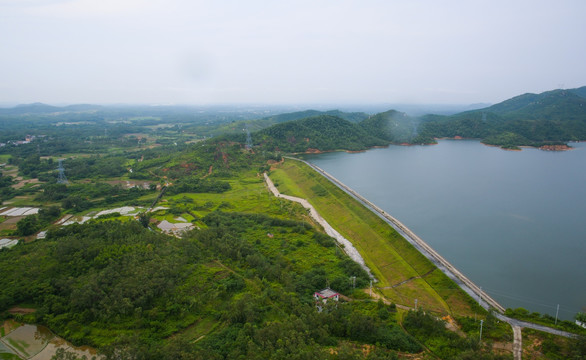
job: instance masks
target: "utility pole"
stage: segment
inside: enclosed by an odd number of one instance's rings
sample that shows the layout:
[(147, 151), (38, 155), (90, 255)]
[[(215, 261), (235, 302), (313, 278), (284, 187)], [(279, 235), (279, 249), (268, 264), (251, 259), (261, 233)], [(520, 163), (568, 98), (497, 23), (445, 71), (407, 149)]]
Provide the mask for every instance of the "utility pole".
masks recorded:
[(557, 304), (556, 316), (555, 321), (556, 326), (557, 324), (558, 317), (559, 311), (559, 304)]
[(415, 309), (417, 312), (418, 299), (415, 299)]
[(372, 297), (372, 280), (370, 280), (370, 297)]
[(480, 320), (480, 332), (479, 341), (480, 343), (482, 338), (482, 334), (483, 322), (485, 320)]

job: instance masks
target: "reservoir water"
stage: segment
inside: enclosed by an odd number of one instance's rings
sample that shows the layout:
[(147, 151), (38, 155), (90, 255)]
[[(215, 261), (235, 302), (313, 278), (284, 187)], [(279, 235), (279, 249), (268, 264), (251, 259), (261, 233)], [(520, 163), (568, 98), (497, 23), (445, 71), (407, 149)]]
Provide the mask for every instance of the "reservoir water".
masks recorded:
[(304, 158), (322, 168), (402, 222), (502, 305), (511, 308), (520, 307), (554, 316), (559, 303), (559, 318), (571, 320), (578, 311), (586, 311), (586, 143), (573, 143), (574, 150), (559, 152), (525, 149), (521, 151), (508, 151), (483, 145), (476, 140), (444, 140), (433, 146), (395, 146), (358, 153), (339, 152), (305, 156)]

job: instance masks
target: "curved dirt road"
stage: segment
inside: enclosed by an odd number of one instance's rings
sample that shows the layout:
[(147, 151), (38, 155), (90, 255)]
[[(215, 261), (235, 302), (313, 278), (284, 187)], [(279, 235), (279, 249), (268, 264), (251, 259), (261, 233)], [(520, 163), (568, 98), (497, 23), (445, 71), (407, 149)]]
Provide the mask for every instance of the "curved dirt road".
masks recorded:
[(309, 210), (311, 217), (322, 226), (327, 234), (335, 239), (342, 247), (344, 251), (351, 259), (359, 264), (369, 275), (373, 280), (374, 278), (369, 268), (366, 265), (363, 258), (350, 241), (345, 238), (330, 225), (315, 209), (307, 200), (300, 198), (282, 194), (276, 188), (271, 180), (265, 172), (264, 174), (265, 180), (270, 191), (277, 197), (282, 198), (299, 203), (305, 208)]

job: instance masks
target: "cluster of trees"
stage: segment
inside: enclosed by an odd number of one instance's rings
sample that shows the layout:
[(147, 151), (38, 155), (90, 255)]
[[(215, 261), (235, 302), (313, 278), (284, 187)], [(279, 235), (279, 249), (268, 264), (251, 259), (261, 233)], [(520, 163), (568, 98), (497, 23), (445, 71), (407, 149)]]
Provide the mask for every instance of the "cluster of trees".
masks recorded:
[(47, 208), (43, 208), (39, 210), (38, 214), (32, 215), (27, 216), (22, 219), (18, 221), (16, 233), (19, 235), (26, 236), (31, 235), (48, 226), (54, 221), (60, 217), (61, 209), (56, 206), (52, 206)]
[(25, 157), (21, 157), (17, 155), (12, 155), (9, 160), (9, 164), (18, 166), (19, 170), (19, 175), (27, 177), (34, 178), (38, 177), (41, 173), (45, 173), (57, 170), (57, 165), (52, 158), (46, 159), (41, 159), (38, 154), (30, 154)]
[(154, 186), (147, 189), (136, 187), (126, 189), (118, 185), (112, 185), (102, 182), (94, 183), (83, 183), (67, 185), (66, 184), (48, 183), (41, 186), (42, 191), (38, 193), (35, 199), (42, 202), (60, 202), (63, 209), (75, 212), (81, 212), (90, 208), (102, 205), (110, 205), (116, 203), (122, 202), (135, 205), (145, 205), (136, 201), (137, 199), (154, 191)]
[(305, 152), (309, 149), (316, 149), (322, 151), (328, 151), (344, 149), (353, 151), (362, 150), (375, 146), (387, 145), (388, 141), (374, 136), (366, 131), (358, 124), (336, 117), (327, 115), (316, 116), (278, 124), (255, 133), (253, 137), (254, 143), (260, 145), (265, 149), (272, 151), (276, 150), (291, 153)]
[(66, 172), (67, 178), (71, 180), (75, 180), (91, 178), (104, 178), (117, 177), (123, 175), (128, 172), (128, 171), (125, 165), (126, 159), (120, 156), (94, 156), (87, 158), (77, 158), (69, 159), (63, 162), (63, 166)]
[(1, 204), (3, 200), (7, 200), (15, 195), (15, 191), (12, 187), (13, 182), (13, 178), (11, 176), (3, 175), (1, 171), (0, 174), (0, 204)]
[(190, 144), (178, 145), (171, 148), (167, 147), (156, 148), (138, 152), (133, 156), (142, 159), (132, 165), (133, 172), (129, 178), (142, 179), (151, 179), (155, 177), (172, 180), (180, 180), (185, 177), (213, 178), (220, 179), (233, 178), (238, 175), (240, 171), (247, 170), (263, 164), (268, 158), (276, 156), (272, 153), (254, 153), (244, 151), (244, 142), (240, 143), (233, 141), (235, 139), (228, 137), (220, 137), (212, 141), (201, 142)]
[[(444, 322), (431, 314), (420, 309), (416, 311), (409, 311), (404, 320), (403, 325), (408, 332), (414, 336), (434, 354), (439, 358), (443, 360), (459, 359), (474, 360), (503, 360), (511, 358), (505, 355), (496, 355), (482, 347), (478, 337), (463, 337), (454, 332), (447, 329)], [(485, 331), (490, 331), (491, 327), (496, 327), (497, 320), (492, 316), (486, 319), (485, 324)], [(475, 322), (478, 327), (480, 322)]]
[(123, 148), (137, 147), (137, 140), (126, 137), (127, 133), (140, 132), (143, 128), (127, 124), (112, 124), (98, 117), (70, 117), (64, 114), (57, 116), (17, 115), (4, 116), (0, 115), (0, 126), (3, 130), (0, 136), (0, 142), (24, 140), (27, 135), (34, 135), (38, 137), (29, 144), (17, 145), (10, 144), (0, 149), (0, 153), (9, 153), (19, 157), (25, 157), (35, 153), (42, 156), (53, 156), (57, 154), (64, 154), (81, 152), (88, 153), (107, 153), (112, 147)]
[[(118, 177), (128, 172), (125, 165), (126, 159), (121, 156), (108, 156), (104, 157), (100, 156), (93, 156), (88, 158), (83, 157), (77, 158), (73, 158), (63, 161), (66, 177), (70, 180), (76, 180), (90, 178), (97, 178)], [(9, 164), (18, 166), (20, 175), (31, 178), (39, 178), (39, 180), (49, 182), (56, 182), (58, 175), (58, 163), (51, 158), (42, 158), (36, 153), (23, 157), (13, 154), (9, 160)]]
[(268, 127), (281, 123), (298, 120), (310, 117), (314, 117), (322, 115), (327, 115), (343, 119), (356, 124), (370, 116), (363, 112), (345, 112), (337, 110), (322, 111), (314, 110), (305, 110), (303, 111), (299, 111), (286, 113), (282, 113), (254, 120), (250, 120), (234, 121), (219, 127), (218, 132), (225, 135), (228, 134), (232, 136), (237, 135), (242, 139), (237, 141), (245, 141), (245, 131), (255, 132)]
[[(323, 247), (332, 249), (336, 243), (331, 237), (315, 231), (309, 224), (300, 221), (275, 218), (262, 214), (253, 214), (213, 211), (201, 219), (210, 228), (242, 235), (254, 231), (266, 234), (265, 229), (270, 229), (275, 227), (288, 229), (288, 237), (294, 238), (303, 235)], [(300, 273), (296, 279), (289, 279), (291, 287), (302, 294), (311, 295), (316, 290), (323, 288), (328, 281), (332, 287), (343, 292), (352, 290), (348, 280), (350, 276), (356, 276), (356, 286), (365, 287), (369, 280), (368, 274), (358, 265), (340, 252), (336, 251), (337, 257), (335, 271), (318, 266), (306, 270)], [(283, 280), (288, 278), (293, 266), (292, 262), (284, 258), (277, 258), (278, 261), (271, 261), (261, 252), (246, 259), (253, 262), (257, 268), (261, 269), (259, 277), (271, 280), (279, 279)], [(238, 244), (215, 242), (212, 246), (217, 247), (219, 251), (225, 254), (234, 254), (247, 257), (255, 249), (252, 244), (243, 242)], [(289, 241), (284, 244), (280, 244), (280, 248), (289, 247), (291, 243), (296, 247), (305, 245), (304, 240), (300, 239), (295, 242)]]
[(521, 146), (536, 146), (564, 144), (569, 141), (578, 140), (586, 138), (586, 122), (584, 122), (583, 129), (576, 128), (570, 124), (559, 121), (541, 120), (505, 120), (494, 114), (488, 114), (483, 121), (483, 113), (471, 113), (473, 114), (458, 115), (441, 119), (436, 116), (428, 116), (419, 129), (419, 136), (431, 138), (452, 137), (476, 138), (481, 139), (484, 143), (509, 148)]
[(586, 337), (584, 336), (575, 339), (571, 342), (562, 342), (559, 338), (554, 335), (541, 333), (537, 331), (529, 329), (523, 329), (524, 335), (539, 335), (542, 339), (540, 345), (539, 343), (537, 348), (546, 359), (557, 360), (565, 360), (569, 359), (576, 360), (582, 360), (586, 358)]
[[(395, 350), (418, 353), (421, 349), (416, 341), (398, 327), (393, 307), (374, 303), (343, 303), (319, 314), (315, 308), (312, 295), (329, 281), (339, 291), (351, 291), (349, 277), (357, 276), (357, 285), (365, 285), (369, 278), (363, 270), (330, 244), (320, 247), (316, 230), (303, 222), (274, 218), (265, 215), (212, 212), (203, 219), (208, 229), (192, 232), (182, 240), (146, 230), (138, 221), (121, 223), (116, 221), (97, 222), (51, 230), (44, 241), (22, 244), (0, 254), (1, 288), (0, 311), (21, 303), (35, 304), (37, 310), (28, 320), (45, 324), (61, 335), (77, 344), (93, 344), (107, 353), (143, 354), (145, 358), (173, 359), (203, 357), (213, 359), (242, 357), (251, 358), (309, 358), (328, 356), (327, 347), (336, 346), (342, 341), (378, 344), (372, 359), (395, 359)], [(304, 270), (296, 265), (293, 253), (289, 257), (273, 250), (283, 246), (282, 240), (267, 238), (267, 232), (282, 234), (293, 247), (318, 246), (328, 262), (317, 261)], [(222, 325), (197, 343), (182, 335), (181, 330), (203, 319)], [(354, 357), (364, 357), (358, 352), (346, 349)], [(127, 338), (129, 331), (136, 335)]]
[(393, 110), (374, 115), (360, 122), (359, 125), (366, 131), (373, 136), (378, 137), (393, 143), (412, 143), (417, 135), (417, 128), (420, 121), (416, 118), (411, 117), (406, 114)]
[(268, 120), (272, 123), (281, 123), (286, 122), (324, 115), (335, 117), (350, 121), (350, 122), (357, 123), (369, 117), (369, 115), (363, 112), (344, 112), (337, 110), (322, 111), (312, 110), (303, 110), (305, 111), (300, 111), (275, 115), (263, 119)]
[(510, 317), (535, 323), (539, 323), (547, 326), (561, 329), (570, 332), (576, 333), (580, 333), (586, 337), (586, 329), (585, 329), (571, 321), (558, 319), (548, 314), (543, 314), (536, 312), (531, 312), (526, 309), (522, 308), (518, 308), (512, 309), (508, 308), (504, 314)]
[(419, 136), (428, 138), (437, 137), (452, 137), (459, 136), (467, 138), (479, 138), (485, 143), (510, 148), (521, 146), (535, 146), (564, 144), (569, 141), (578, 141), (586, 139), (586, 98), (580, 88), (571, 90), (558, 90), (537, 94), (524, 94), (484, 109), (462, 113), (450, 116), (429, 115), (422, 118), (422, 122), (419, 128)]
[[(483, 321), (482, 334), (483, 344), (479, 343), (480, 331), (480, 319), (464, 318), (459, 318), (458, 322), (462, 331), (466, 333), (468, 337), (462, 337), (446, 328), (445, 323), (421, 309), (417, 311), (410, 311), (404, 319), (403, 325), (408, 332), (413, 335), (435, 355), (440, 359), (485, 360), (507, 359), (511, 356), (493, 354), (490, 350), (494, 341), (511, 342), (513, 338), (509, 325), (501, 322), (490, 312)], [(581, 337), (565, 342), (556, 341), (553, 335), (541, 333), (540, 337), (545, 337), (538, 350), (549, 359), (583, 359), (586, 352), (586, 337)], [(531, 334), (532, 330), (524, 328), (523, 333), (524, 338)]]
[(213, 179), (200, 179), (199, 177), (188, 176), (180, 178), (171, 186), (168, 187), (166, 193), (172, 195), (182, 193), (222, 193), (231, 189), (231, 187), (229, 183), (225, 181), (221, 181)]

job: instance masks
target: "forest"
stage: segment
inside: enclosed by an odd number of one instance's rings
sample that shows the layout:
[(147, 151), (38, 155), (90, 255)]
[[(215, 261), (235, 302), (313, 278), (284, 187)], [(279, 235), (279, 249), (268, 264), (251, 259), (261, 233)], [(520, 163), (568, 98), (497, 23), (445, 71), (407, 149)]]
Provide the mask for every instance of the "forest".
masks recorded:
[(429, 115), (422, 117), (418, 130), (418, 134), (422, 139), (449, 137), (478, 138), (484, 143), (510, 149), (517, 149), (521, 146), (527, 146), (540, 147), (546, 145), (564, 145), (572, 141), (586, 141), (586, 99), (583, 94), (583, 88), (568, 90), (556, 90), (539, 94), (524, 94), (487, 108), (448, 116)]
[(368, 133), (356, 124), (340, 118), (329, 115), (319, 115), (314, 117), (310, 117), (299, 120), (281, 123), (259, 131), (255, 135), (255, 144), (272, 151), (276, 150), (287, 153), (299, 153), (316, 150), (321, 151), (343, 150), (353, 151), (364, 150), (371, 147), (387, 145), (388, 141), (376, 137)]

